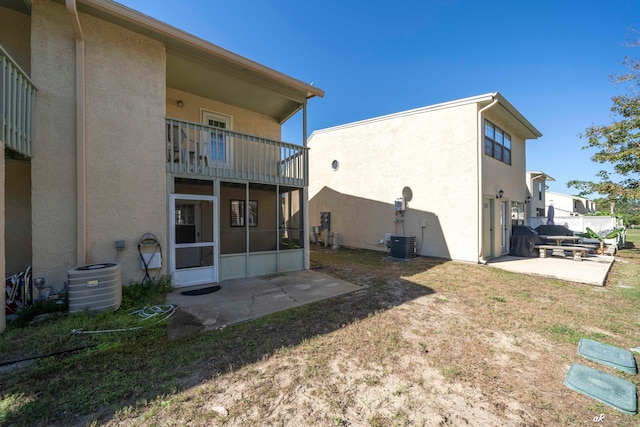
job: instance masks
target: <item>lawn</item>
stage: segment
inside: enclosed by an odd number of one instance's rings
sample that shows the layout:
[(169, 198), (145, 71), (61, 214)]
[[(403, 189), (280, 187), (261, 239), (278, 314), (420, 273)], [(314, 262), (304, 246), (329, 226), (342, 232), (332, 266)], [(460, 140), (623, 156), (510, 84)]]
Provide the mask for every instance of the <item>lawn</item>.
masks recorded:
[[(133, 286), (122, 310), (98, 316), (58, 316), (34, 324), (14, 321), (0, 338), (1, 387), (0, 424), (25, 426), (124, 425), (262, 426), (267, 425), (377, 426), (456, 425), (591, 425), (602, 413), (604, 425), (640, 425), (640, 415), (626, 415), (567, 388), (562, 384), (570, 364), (578, 362), (639, 383), (638, 376), (621, 373), (581, 358), (577, 353), (578, 339), (586, 337), (627, 349), (640, 346), (640, 247), (640, 230), (628, 230), (629, 247), (619, 252), (605, 288), (511, 273), (490, 267), (421, 257), (405, 262), (390, 261), (382, 251), (312, 249), (312, 269), (363, 286), (363, 290), (229, 327), (176, 340), (166, 339), (166, 322), (148, 323), (141, 328), (126, 310), (160, 301), (162, 285), (150, 293)], [(92, 330), (123, 329), (127, 331), (99, 334), (69, 334), (74, 329)], [(15, 368), (6, 362), (26, 359)]]

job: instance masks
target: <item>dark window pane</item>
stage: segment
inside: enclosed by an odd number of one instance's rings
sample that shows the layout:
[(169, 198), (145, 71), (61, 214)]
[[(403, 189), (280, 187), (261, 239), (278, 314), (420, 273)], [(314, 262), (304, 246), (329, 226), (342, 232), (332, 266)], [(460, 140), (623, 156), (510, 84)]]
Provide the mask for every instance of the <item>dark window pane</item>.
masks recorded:
[(495, 145), (495, 150), (494, 157), (499, 160), (502, 160), (502, 146), (498, 144)]
[(511, 152), (510, 150), (505, 148), (504, 151), (503, 157), (503, 161), (508, 164), (511, 164)]
[(485, 145), (484, 143), (485, 150), (485, 154), (490, 155), (488, 156), (493, 156), (493, 141), (487, 138), (485, 138)]

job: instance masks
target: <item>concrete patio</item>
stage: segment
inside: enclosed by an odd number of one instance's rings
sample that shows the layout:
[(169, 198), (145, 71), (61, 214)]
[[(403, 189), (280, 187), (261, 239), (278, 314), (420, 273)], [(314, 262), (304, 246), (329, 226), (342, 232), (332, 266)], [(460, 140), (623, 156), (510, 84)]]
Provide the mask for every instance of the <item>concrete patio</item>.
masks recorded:
[(222, 328), (229, 325), (257, 318), (269, 314), (362, 289), (360, 286), (337, 279), (312, 270), (304, 270), (268, 276), (233, 279), (218, 283), (220, 290), (208, 294), (193, 296), (182, 295), (182, 291), (209, 287), (216, 284), (210, 284), (178, 289), (167, 296), (167, 303), (178, 305), (175, 315), (170, 318), (168, 335), (172, 339), (202, 331)]
[(596, 286), (604, 286), (606, 282), (608, 274), (615, 260), (613, 256), (599, 255), (590, 254), (581, 261), (575, 261), (570, 257), (565, 258), (554, 256), (550, 256), (546, 258), (533, 257), (531, 258), (510, 256), (510, 255), (500, 257), (489, 261), (488, 266), (522, 274), (527, 274), (553, 278)]

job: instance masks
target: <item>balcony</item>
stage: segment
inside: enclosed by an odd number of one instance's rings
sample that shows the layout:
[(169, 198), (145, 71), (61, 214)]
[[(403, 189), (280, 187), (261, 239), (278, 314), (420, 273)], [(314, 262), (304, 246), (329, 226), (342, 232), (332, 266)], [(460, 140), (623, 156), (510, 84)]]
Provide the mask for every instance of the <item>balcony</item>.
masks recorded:
[(0, 140), (9, 148), (26, 157), (32, 157), (32, 152), (34, 129), (34, 112), (36, 88), (26, 74), (4, 49), (0, 45)]
[(221, 128), (170, 118), (166, 118), (167, 171), (176, 174), (198, 177), (209, 177), (302, 187), (308, 185), (308, 148), (296, 145), (232, 131)]

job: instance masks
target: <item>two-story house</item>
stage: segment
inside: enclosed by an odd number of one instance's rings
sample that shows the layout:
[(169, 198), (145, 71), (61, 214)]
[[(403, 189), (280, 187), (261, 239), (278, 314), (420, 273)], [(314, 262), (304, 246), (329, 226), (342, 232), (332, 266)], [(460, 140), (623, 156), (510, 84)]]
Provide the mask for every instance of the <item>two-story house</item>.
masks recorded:
[[(157, 241), (160, 255), (150, 266), (172, 276), (177, 287), (308, 267), (307, 226), (308, 149), (306, 145), (307, 100), (324, 95), (323, 91), (112, 1), (105, 0), (27, 1), (1, 0), (0, 9), (0, 143), (6, 154), (0, 164), (0, 213), (0, 260), (0, 275), (9, 275), (32, 265), (34, 275), (59, 288), (67, 279), (68, 268), (90, 263), (120, 262), (123, 283), (143, 279), (140, 242)], [(302, 115), (303, 131), (301, 146), (281, 141), (281, 125), (296, 114)]]
[(316, 131), (309, 137), (310, 159), (309, 211), (313, 230), (327, 229), (334, 240), (331, 245), (387, 250), (389, 236), (412, 236), (399, 244), (415, 245), (415, 254), (475, 262), (480, 262), (508, 253), (512, 225), (525, 223), (525, 206), (527, 199), (527, 188), (525, 180), (525, 140), (539, 138), (542, 134), (498, 92), (434, 105)]
[(527, 218), (538, 217), (545, 217), (547, 214), (547, 208), (549, 204), (547, 198), (548, 188), (547, 181), (555, 181), (555, 179), (541, 171), (526, 171), (527, 195)]

